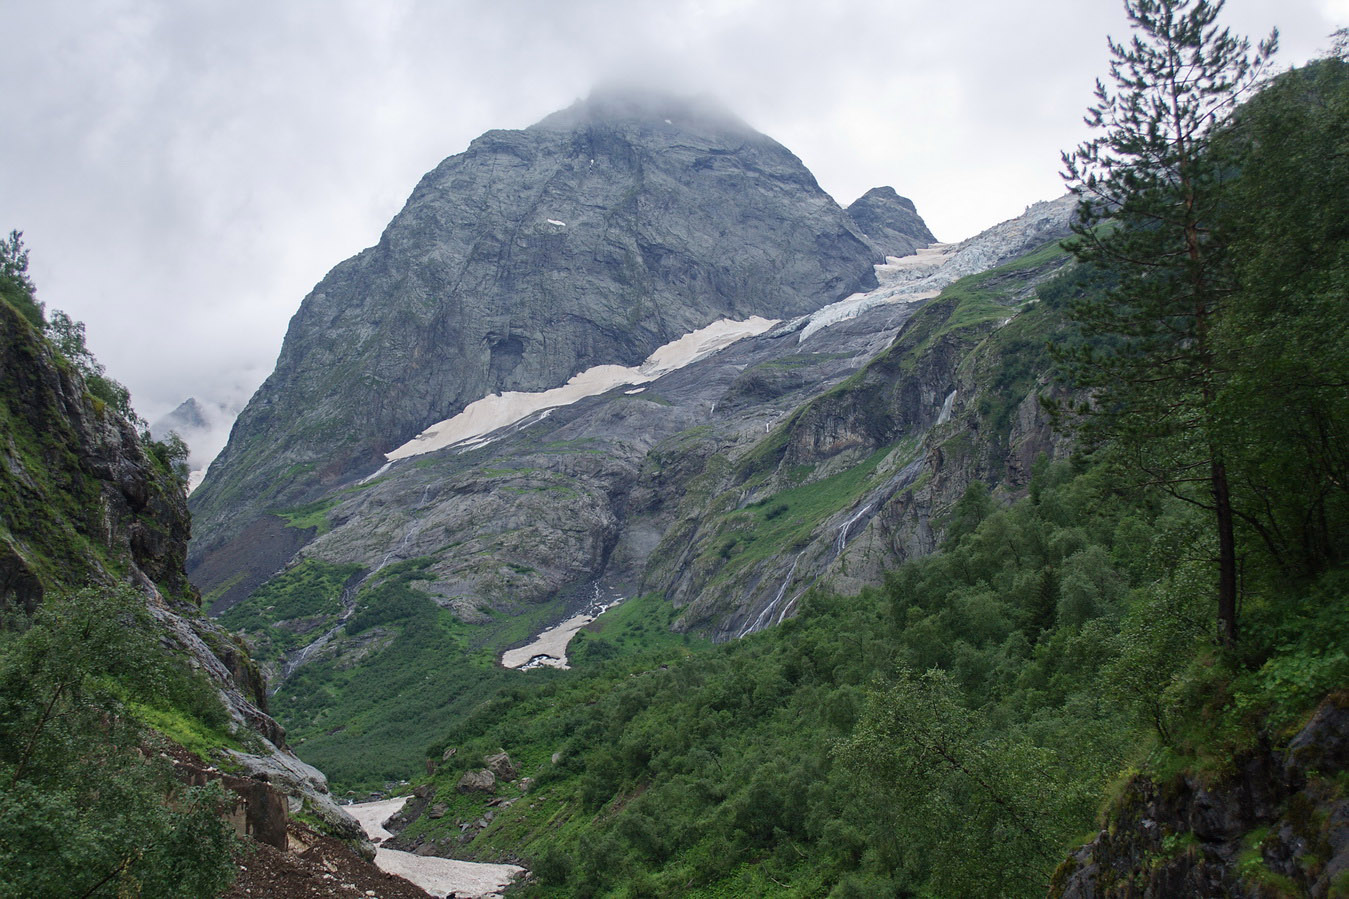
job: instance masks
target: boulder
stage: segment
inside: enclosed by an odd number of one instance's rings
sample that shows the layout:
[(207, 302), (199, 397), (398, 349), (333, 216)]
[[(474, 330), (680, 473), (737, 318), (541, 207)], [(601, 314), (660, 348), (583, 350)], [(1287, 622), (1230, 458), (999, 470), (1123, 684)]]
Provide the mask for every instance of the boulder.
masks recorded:
[(496, 783), (496, 777), (492, 771), (484, 769), (467, 772), (461, 777), (456, 788), (461, 792), (490, 792), (494, 790)]
[(484, 757), (484, 763), (490, 771), (498, 777), (507, 782), (515, 780), (518, 775), (518, 770), (505, 751)]

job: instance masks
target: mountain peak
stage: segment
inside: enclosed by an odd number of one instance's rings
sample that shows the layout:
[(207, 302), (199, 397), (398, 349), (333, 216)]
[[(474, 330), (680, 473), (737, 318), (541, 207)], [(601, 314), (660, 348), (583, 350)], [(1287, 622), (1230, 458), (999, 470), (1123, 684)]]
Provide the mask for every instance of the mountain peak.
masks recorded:
[(151, 436), (161, 440), (171, 432), (177, 432), (181, 435), (186, 430), (201, 429), (207, 427), (207, 420), (205, 411), (195, 397), (189, 397), (173, 410), (154, 422), (150, 427)]
[(890, 185), (871, 189), (847, 208), (847, 213), (866, 236), (889, 256), (903, 256), (912, 254), (919, 248), (937, 241), (922, 219), (911, 200), (898, 194)]
[[(311, 502), (332, 483), (347, 483), (380, 467), (388, 452), (493, 393), (551, 390), (596, 365), (638, 366), (655, 349), (722, 319), (790, 319), (877, 285), (873, 264), (884, 258), (789, 150), (741, 122), (712, 99), (631, 87), (605, 87), (529, 129), (490, 131), (425, 175), (376, 246), (335, 267), (306, 299), (291, 321), (275, 370), (237, 420), (231, 440), (194, 496), (195, 562), (237, 535), (244, 541), (279, 521), (267, 511)], [(285, 560), (268, 559), (254, 566), (269, 573)], [(229, 552), (219, 555), (221, 572), (233, 566)], [(266, 537), (254, 549), (281, 545)]]
[(650, 87), (614, 83), (597, 86), (585, 99), (578, 100), (570, 106), (546, 117), (531, 127), (539, 130), (566, 130), (587, 125), (629, 123), (686, 127), (691, 126), (753, 134), (757, 132), (715, 98), (707, 94), (688, 94)]

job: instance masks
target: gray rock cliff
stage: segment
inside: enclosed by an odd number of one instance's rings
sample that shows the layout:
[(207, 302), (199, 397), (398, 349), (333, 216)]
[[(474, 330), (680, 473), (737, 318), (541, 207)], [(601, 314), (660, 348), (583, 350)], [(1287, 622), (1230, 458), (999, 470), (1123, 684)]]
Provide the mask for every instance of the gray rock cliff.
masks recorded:
[(229, 442), (192, 498), (196, 530), (193, 565), (272, 510), (309, 501), (326, 488), (377, 468), (384, 453), (490, 392), (550, 388), (596, 363), (637, 364), (659, 345), (720, 318), (792, 317), (876, 284), (871, 265), (883, 257), (792, 153), (707, 101), (601, 91), (523, 131), (490, 131), (426, 175), (375, 246), (336, 266), (309, 294), (292, 320), (275, 369), (239, 417)]
[(874, 244), (889, 256), (903, 257), (914, 253), (917, 249), (935, 243), (936, 239), (918, 214), (914, 203), (906, 197), (899, 196), (891, 186), (872, 188), (847, 208), (848, 215)]

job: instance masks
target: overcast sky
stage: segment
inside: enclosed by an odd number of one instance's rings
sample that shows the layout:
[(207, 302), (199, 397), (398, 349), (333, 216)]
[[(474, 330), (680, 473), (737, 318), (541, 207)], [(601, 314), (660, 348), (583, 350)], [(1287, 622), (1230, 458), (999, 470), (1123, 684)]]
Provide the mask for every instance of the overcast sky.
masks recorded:
[[(956, 241), (1062, 192), (1058, 153), (1086, 136), (1081, 117), (1107, 58), (1106, 35), (1127, 33), (1118, 0), (378, 0), (0, 0), (0, 121), (0, 230), (23, 229), (41, 300), (87, 322), (89, 345), (152, 421), (192, 394), (206, 401), (242, 402), (272, 369), (289, 318), (310, 288), (336, 263), (374, 242), (423, 174), (488, 128), (522, 128), (585, 95), (598, 80), (635, 79), (717, 96), (744, 119), (792, 149), (843, 206), (872, 186), (888, 184), (913, 199), (939, 240)], [(1282, 65), (1298, 64), (1328, 49), (1330, 32), (1349, 23), (1349, 0), (1228, 0), (1226, 24), (1254, 39), (1279, 26)]]

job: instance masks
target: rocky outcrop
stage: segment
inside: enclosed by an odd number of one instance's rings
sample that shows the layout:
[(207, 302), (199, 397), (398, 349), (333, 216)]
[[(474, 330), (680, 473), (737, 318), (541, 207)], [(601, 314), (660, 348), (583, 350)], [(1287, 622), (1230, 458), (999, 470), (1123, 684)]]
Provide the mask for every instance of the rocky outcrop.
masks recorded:
[(288, 804), (285, 795), (262, 779), (227, 773), (213, 766), (206, 765), (190, 753), (174, 747), (161, 754), (170, 761), (179, 780), (193, 786), (200, 786), (217, 781), (234, 795), (224, 810), (225, 817), (234, 825), (236, 834), (282, 850), (288, 848), (287, 829), (290, 820)]
[(496, 775), (489, 769), (478, 769), (465, 772), (458, 781), (456, 788), (461, 792), (479, 792), (490, 793), (496, 788)]
[(292, 320), (274, 371), (240, 415), (230, 440), (192, 500), (197, 532), (192, 564), (199, 565), (267, 511), (307, 502), (327, 488), (378, 468), (384, 453), (491, 392), (551, 388), (596, 363), (638, 364), (657, 346), (721, 318), (790, 317), (876, 285), (872, 266), (882, 255), (789, 151), (708, 101), (601, 91), (523, 131), (491, 131), (426, 175), (375, 246), (338, 265), (314, 288)]
[(50, 586), (120, 579), (110, 566), (123, 567), (136, 579), (153, 584), (180, 603), (195, 604), (195, 595), (183, 571), (190, 528), (184, 490), (165, 463), (146, 452), (133, 425), (88, 392), (82, 376), (9, 303), (0, 303), (0, 606), (11, 603), (31, 610)]
[(518, 776), (517, 766), (513, 763), (508, 754), (504, 752), (500, 752), (484, 757), (483, 761), (486, 767), (497, 777), (504, 781), (514, 781)]
[(891, 186), (872, 188), (847, 208), (847, 213), (866, 237), (888, 256), (903, 257), (914, 253), (920, 248), (935, 243), (936, 239), (919, 215), (913, 202), (907, 198), (898, 195)]
[(1340, 896), (1349, 880), (1349, 798), (1344, 795), (1343, 779), (1349, 764), (1349, 694), (1340, 693), (1326, 700), (1286, 747), (1262, 746), (1233, 760), (1230, 773), (1217, 777), (1183, 773), (1161, 783), (1143, 774), (1130, 780), (1108, 814), (1106, 825), (1094, 840), (1075, 853), (1056, 872), (1050, 894), (1053, 899), (1204, 897)]
[(214, 684), (248, 752), (233, 752), (232, 765), (245, 771), (253, 784), (268, 784), (266, 791), (234, 778), (232, 789), (249, 801), (250, 832), (266, 832), (272, 840), (285, 826), (263, 822), (273, 791), (326, 822), (333, 833), (360, 843), (364, 838), (359, 826), (330, 799), (323, 774), (300, 761), (285, 746), (285, 730), (266, 713), (266, 695), (261, 674), (236, 639), (200, 612), (198, 595), (187, 581), (184, 564), (190, 530), (185, 485), (127, 421), (88, 392), (82, 375), (12, 306), (0, 300), (0, 531), (0, 605), (33, 610), (48, 591), (128, 582), (140, 587), (165, 649), (184, 658)]

